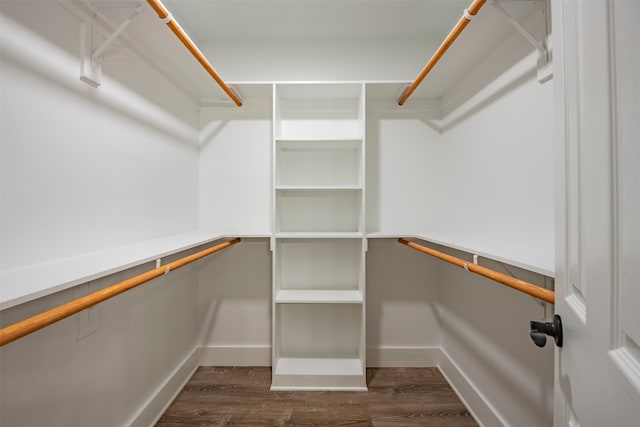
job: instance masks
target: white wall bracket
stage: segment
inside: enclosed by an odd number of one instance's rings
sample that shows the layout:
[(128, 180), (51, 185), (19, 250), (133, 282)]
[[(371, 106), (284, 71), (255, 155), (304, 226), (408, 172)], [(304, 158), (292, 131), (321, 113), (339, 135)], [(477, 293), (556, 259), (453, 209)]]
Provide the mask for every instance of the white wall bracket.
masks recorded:
[(97, 41), (101, 39), (100, 34), (100, 29), (94, 18), (81, 24), (81, 63), (80, 80), (96, 88), (101, 84), (103, 54), (106, 50), (118, 37), (131, 22), (136, 15), (141, 12), (144, 4), (140, 4), (102, 43), (102, 44), (94, 49), (94, 45), (97, 45)]
[[(499, 11), (504, 18), (538, 51), (538, 82), (543, 83), (552, 78), (552, 73), (550, 65), (550, 56), (545, 42), (537, 40), (520, 22), (507, 12), (497, 0), (493, 0), (490, 4), (498, 11)], [(547, 11), (546, 4), (543, 0), (542, 5), (545, 18), (545, 30), (547, 23)], [(546, 37), (546, 30), (545, 32), (545, 39)]]
[(101, 58), (94, 60), (93, 57), (93, 43), (97, 38), (97, 31), (95, 22), (94, 20), (81, 23), (81, 59), (80, 80), (96, 88), (101, 84), (102, 69)]

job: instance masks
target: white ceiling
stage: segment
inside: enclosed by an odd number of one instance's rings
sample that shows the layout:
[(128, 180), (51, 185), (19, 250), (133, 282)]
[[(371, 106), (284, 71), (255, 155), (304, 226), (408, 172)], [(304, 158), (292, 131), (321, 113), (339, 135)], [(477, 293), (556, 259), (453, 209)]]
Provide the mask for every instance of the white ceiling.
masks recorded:
[[(472, 0), (162, 0), (166, 7), (196, 43), (247, 41), (277, 41), (346, 40), (411, 40), (426, 41), (425, 46), (431, 46), (445, 39)], [(492, 6), (488, 5), (483, 8), (470, 26), (455, 43), (456, 48), (448, 51), (445, 58), (430, 74), (429, 81), (421, 86), (412, 98), (439, 98), (468, 74), (515, 30)], [(166, 73), (171, 75), (195, 99), (226, 97), (161, 22), (149, 7), (144, 7), (143, 11), (125, 31), (157, 62), (163, 64)], [(116, 22), (122, 22), (142, 0), (90, 0)], [(540, 9), (541, 0), (499, 0), (506, 9), (522, 22), (523, 18)], [(425, 63), (433, 52), (426, 48), (424, 55)], [(415, 75), (420, 71), (421, 64), (416, 66)]]
[(310, 40), (349, 39), (423, 39), (444, 38), (460, 17), (471, 0), (165, 0), (165, 4), (193, 39), (200, 41), (259, 40), (282, 40), (287, 39)]

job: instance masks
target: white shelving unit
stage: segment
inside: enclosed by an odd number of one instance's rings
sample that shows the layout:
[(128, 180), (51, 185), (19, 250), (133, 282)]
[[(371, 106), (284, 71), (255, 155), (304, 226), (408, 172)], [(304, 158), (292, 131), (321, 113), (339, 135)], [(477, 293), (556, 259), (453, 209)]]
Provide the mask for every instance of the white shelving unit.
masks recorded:
[(365, 361), (365, 301), (364, 172), (364, 83), (292, 83), (274, 85), (273, 204), (274, 208), (273, 279), (273, 362), (272, 390), (346, 390), (366, 390)]

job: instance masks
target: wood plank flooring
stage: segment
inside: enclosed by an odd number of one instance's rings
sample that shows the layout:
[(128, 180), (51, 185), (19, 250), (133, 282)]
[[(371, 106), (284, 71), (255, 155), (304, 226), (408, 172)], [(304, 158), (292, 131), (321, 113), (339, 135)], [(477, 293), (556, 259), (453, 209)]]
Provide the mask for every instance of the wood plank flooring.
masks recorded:
[(271, 367), (200, 367), (155, 426), (162, 427), (197, 426), (376, 426), (392, 427), (425, 426), (478, 426), (437, 368), (367, 368), (368, 392), (323, 391), (319, 392), (270, 392)]

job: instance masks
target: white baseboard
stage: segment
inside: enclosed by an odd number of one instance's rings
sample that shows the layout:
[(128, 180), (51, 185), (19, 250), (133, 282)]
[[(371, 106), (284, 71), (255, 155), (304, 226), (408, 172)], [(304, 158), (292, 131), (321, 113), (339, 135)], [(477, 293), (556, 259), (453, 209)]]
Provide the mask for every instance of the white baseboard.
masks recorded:
[(144, 404), (127, 425), (130, 427), (146, 427), (154, 425), (166, 410), (191, 377), (198, 367), (198, 347), (196, 347), (189, 354), (165, 380), (161, 386), (150, 396)]
[(252, 346), (224, 347), (201, 347), (199, 353), (199, 366), (271, 366), (271, 346)]
[(482, 427), (501, 427), (507, 425), (499, 416), (492, 406), (469, 380), (467, 376), (461, 371), (457, 365), (442, 348), (438, 348), (440, 355), (440, 360), (437, 366), (447, 381), (451, 386), (477, 422)]
[(369, 347), (367, 350), (367, 357), (366, 361), (367, 367), (436, 367), (440, 359), (440, 349), (436, 347)]

